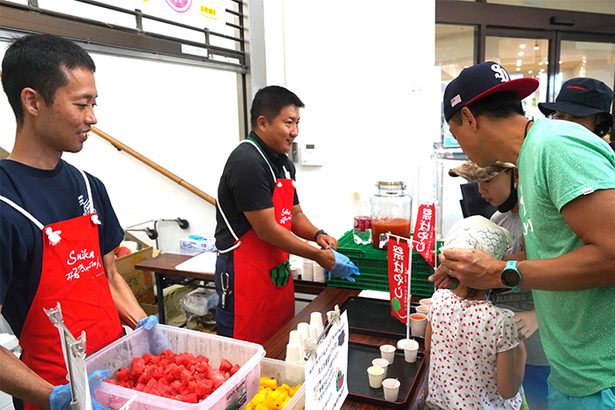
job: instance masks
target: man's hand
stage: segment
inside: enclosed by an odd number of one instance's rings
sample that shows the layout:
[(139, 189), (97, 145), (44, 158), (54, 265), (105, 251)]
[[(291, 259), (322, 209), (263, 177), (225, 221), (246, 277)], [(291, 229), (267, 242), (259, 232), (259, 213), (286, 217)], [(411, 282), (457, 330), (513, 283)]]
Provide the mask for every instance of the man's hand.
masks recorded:
[[(55, 386), (50, 396), (49, 401), (51, 410), (71, 410), (71, 393), (70, 384), (64, 384), (66, 385)], [(89, 385), (93, 410), (102, 410), (106, 409), (97, 402), (94, 397), (94, 392), (104, 380), (108, 378), (109, 374), (109, 370), (97, 370), (90, 373), (88, 376)]]
[(519, 337), (525, 339), (529, 338), (533, 334), (535, 333), (538, 328), (537, 318), (535, 309), (530, 311), (520, 312), (516, 312), (514, 316), (518, 331)]
[[(429, 276), (428, 280), (434, 283), (435, 289), (449, 289), (453, 287), (458, 281), (446, 273), (450, 270), (443, 265), (441, 263), (436, 270), (433, 275)], [(443, 261), (443, 256), (440, 256), (440, 261)]]
[(337, 239), (325, 233), (318, 235), (316, 242), (321, 248), (326, 249), (330, 248), (337, 249), (338, 245), (338, 243)]
[(350, 259), (344, 255), (332, 249), (329, 249), (333, 254), (335, 258), (335, 265), (332, 269), (327, 272), (329, 276), (333, 275), (335, 277), (339, 279), (345, 279), (350, 282), (357, 282), (351, 275), (359, 276), (360, 274), (358, 269), (354, 263)]
[(147, 317), (138, 321), (135, 329), (142, 327), (147, 331), (148, 339), (149, 340), (151, 353), (155, 354), (159, 354), (163, 351), (171, 347), (168, 339), (162, 330), (158, 326), (159, 322), (157, 316), (151, 315)]
[(435, 274), (430, 277), (430, 281), (434, 282), (439, 287), (451, 286), (445, 275), (456, 279), (464, 286), (479, 289), (485, 289), (500, 288), (504, 287), (500, 280), (501, 273), (504, 268), (506, 263), (495, 259), (483, 251), (475, 249), (455, 249), (454, 248), (444, 250), (440, 258), (441, 264)]

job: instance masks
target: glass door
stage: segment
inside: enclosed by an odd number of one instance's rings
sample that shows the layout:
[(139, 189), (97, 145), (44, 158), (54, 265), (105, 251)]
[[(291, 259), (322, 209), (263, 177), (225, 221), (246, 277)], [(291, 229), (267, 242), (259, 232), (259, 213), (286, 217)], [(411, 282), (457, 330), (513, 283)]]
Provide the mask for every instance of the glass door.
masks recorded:
[(485, 61), (496, 61), (508, 71), (512, 79), (526, 77), (536, 78), (539, 82), (539, 88), (531, 95), (523, 101), (525, 113), (529, 117), (538, 117), (542, 116), (538, 108), (538, 103), (546, 101), (549, 89), (550, 68), (549, 61), (549, 38), (544, 38), (544, 34), (534, 34), (530, 32), (509, 30), (505, 31), (493, 31), (487, 33), (485, 40)]

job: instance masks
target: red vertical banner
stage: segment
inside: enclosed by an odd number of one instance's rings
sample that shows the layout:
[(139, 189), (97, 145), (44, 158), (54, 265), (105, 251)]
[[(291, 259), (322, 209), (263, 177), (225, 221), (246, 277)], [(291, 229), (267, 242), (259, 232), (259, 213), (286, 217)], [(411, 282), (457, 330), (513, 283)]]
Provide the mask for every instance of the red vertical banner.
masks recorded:
[(425, 260), (430, 266), (435, 267), (435, 204), (419, 204), (418, 213), (415, 226), (413, 240), (414, 248)]
[(406, 240), (397, 241), (390, 236), (387, 248), (388, 258), (388, 275), (391, 306), (391, 315), (400, 321), (405, 324), (407, 320), (407, 308), (409, 289), (409, 285), (408, 270), (410, 258), (410, 248)]

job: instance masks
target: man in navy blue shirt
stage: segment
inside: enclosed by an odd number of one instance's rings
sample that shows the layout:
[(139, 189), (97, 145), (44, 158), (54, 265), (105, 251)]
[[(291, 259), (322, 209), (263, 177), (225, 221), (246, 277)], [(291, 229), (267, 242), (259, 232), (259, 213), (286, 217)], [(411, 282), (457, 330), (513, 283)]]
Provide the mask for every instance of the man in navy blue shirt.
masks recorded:
[(20, 361), (4, 348), (0, 348), (0, 385), (3, 391), (23, 400), (15, 400), (15, 408), (67, 408), (70, 397), (66, 383), (66, 371), (57, 330), (45, 315), (43, 309), (54, 307), (60, 301), (65, 324), (75, 336), (86, 330), (88, 353), (98, 350), (123, 335), (121, 321), (133, 327), (147, 317), (115, 266), (113, 250), (122, 240), (123, 233), (102, 182), (60, 159), (64, 152), (80, 152), (96, 119), (94, 112), (97, 94), (93, 73), (96, 67), (87, 52), (72, 42), (50, 35), (29, 35), (16, 40), (7, 50), (2, 63), (2, 84), (16, 118), (15, 142), (11, 155), (0, 163), (0, 311), (20, 339), (23, 352)]

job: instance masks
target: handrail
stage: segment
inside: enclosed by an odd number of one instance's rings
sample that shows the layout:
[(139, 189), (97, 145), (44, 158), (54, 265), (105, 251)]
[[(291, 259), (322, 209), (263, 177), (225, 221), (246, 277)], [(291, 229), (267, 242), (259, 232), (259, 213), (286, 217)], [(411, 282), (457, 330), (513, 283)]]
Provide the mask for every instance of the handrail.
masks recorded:
[(139, 160), (160, 173), (177, 183), (194, 194), (215, 206), (216, 200), (215, 198), (204, 192), (166, 169), (118, 140), (112, 137), (108, 134), (95, 127), (92, 127), (92, 131), (97, 135), (109, 142), (118, 150), (123, 151)]

